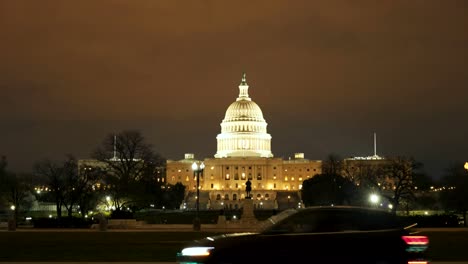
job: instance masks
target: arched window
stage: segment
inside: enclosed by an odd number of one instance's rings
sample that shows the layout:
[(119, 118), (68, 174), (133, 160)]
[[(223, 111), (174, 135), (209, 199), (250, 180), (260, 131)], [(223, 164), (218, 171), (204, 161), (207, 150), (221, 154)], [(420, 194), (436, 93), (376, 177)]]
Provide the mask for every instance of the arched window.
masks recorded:
[(237, 194), (233, 194), (233, 200), (237, 200)]
[(269, 194), (267, 193), (263, 196), (267, 199), (269, 198)]
[(260, 200), (261, 198), (261, 194), (257, 194), (257, 199)]
[(222, 195), (218, 194), (217, 193), (216, 200), (221, 200), (221, 196)]
[(229, 194), (225, 194), (224, 199), (225, 200), (229, 200)]

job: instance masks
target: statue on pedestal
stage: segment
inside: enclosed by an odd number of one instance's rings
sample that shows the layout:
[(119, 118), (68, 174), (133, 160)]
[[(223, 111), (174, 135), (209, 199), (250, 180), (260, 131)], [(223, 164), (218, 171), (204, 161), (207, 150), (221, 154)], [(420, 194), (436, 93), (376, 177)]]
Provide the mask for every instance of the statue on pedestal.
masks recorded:
[(246, 199), (251, 199), (250, 193), (252, 189), (251, 187), (251, 183), (249, 179), (245, 184), (246, 186)]

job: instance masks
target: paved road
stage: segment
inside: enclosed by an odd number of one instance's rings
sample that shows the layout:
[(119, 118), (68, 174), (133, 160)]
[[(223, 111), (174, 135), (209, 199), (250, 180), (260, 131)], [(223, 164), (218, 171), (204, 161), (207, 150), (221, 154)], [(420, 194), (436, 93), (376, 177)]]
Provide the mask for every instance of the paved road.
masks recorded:
[[(176, 262), (54, 262), (2, 262), (0, 261), (0, 264), (176, 264)], [(468, 264), (468, 261), (456, 262), (458, 261), (448, 261), (446, 262), (430, 262), (430, 264)]]

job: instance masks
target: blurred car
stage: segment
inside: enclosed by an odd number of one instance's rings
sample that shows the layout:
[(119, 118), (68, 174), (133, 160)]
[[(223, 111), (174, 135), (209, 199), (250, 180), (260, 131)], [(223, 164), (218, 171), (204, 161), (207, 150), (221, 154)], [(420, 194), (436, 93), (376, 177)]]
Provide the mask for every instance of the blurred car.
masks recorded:
[(333, 207), (313, 207), (302, 209), (288, 209), (264, 221), (258, 233), (239, 233), (208, 237), (190, 243), (177, 254), (177, 262), (183, 263), (330, 263), (417, 264), (424, 264), (428, 263), (424, 255), (429, 243), (428, 237), (410, 233), (409, 229), (402, 226), (395, 215), (381, 210), (365, 208), (331, 206)]

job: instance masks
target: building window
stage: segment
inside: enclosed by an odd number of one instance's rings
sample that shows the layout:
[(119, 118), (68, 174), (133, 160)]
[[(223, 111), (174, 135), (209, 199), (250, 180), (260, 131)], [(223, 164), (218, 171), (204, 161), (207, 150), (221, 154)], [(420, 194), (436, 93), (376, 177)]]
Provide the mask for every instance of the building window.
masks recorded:
[(284, 181), (288, 181), (288, 177), (286, 175), (284, 178)]
[(293, 177), (291, 177), (291, 179), (293, 182), (295, 178)]
[(230, 175), (228, 174), (226, 174), (225, 179), (225, 180), (229, 180), (230, 179)]
[(267, 192), (265, 195), (265, 199), (268, 199), (269, 198), (269, 194)]
[(237, 200), (237, 194), (233, 194), (233, 200)]
[(226, 166), (226, 170), (229, 170), (229, 166)]
[(189, 176), (186, 176), (186, 181), (189, 181)]
[(252, 180), (252, 175), (253, 174), (249, 173), (248, 178), (248, 180)]
[(258, 173), (257, 176), (257, 180), (262, 180), (262, 178), (261, 173)]
[(229, 200), (229, 194), (225, 194), (224, 199), (225, 200)]
[(239, 180), (239, 176), (238, 173), (235, 173), (234, 180)]
[(302, 181), (302, 177), (299, 177), (299, 181)]
[(249, 170), (251, 170), (251, 167), (249, 165)]
[(276, 189), (276, 183), (274, 183), (273, 188)]
[(211, 184), (211, 189), (215, 188), (214, 187), (214, 184)]
[(273, 167), (274, 170), (276, 170), (276, 167)]
[(239, 186), (237, 182), (235, 185), (235, 188), (239, 188)]
[(218, 194), (217, 193), (216, 200), (221, 200), (221, 196), (222, 195)]
[(257, 194), (257, 199), (260, 200), (261, 198), (261, 194)]
[(242, 177), (241, 175), (243, 181), (244, 179), (245, 181), (245, 174), (246, 173), (242, 172)]

